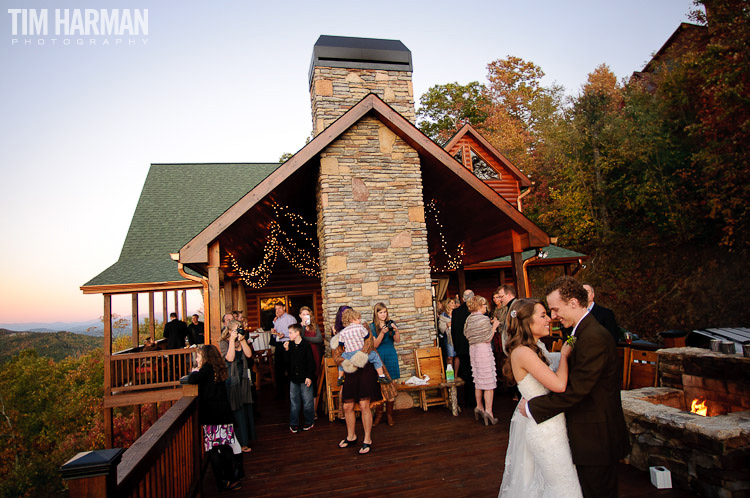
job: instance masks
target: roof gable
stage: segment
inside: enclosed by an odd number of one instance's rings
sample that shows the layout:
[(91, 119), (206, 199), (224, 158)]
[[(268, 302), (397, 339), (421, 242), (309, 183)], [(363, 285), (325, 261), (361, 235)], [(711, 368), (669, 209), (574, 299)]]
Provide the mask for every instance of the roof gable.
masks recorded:
[(509, 173), (516, 178), (522, 187), (531, 187), (530, 179), (525, 175), (502, 154), (495, 148), (470, 124), (467, 123), (442, 147), (452, 155), (455, 153), (456, 145), (460, 142), (462, 138), (466, 137), (482, 150), (475, 150), (479, 155), (488, 154), (494, 158)]
[(244, 214), (305, 165), (316, 159), (323, 150), (365, 115), (372, 114), (419, 153), (421, 160), (441, 165), (449, 170), (506, 216), (514, 227), (528, 235), (525, 241), (530, 247), (541, 247), (549, 244), (549, 238), (546, 233), (525, 217), (509, 203), (496, 194), (493, 190), (461, 165), (446, 151), (417, 129), (414, 125), (374, 94), (369, 94), (324, 130), (302, 149), (224, 212), (213, 222), (184, 245), (180, 251), (180, 261), (187, 265), (199, 265), (208, 261), (208, 246)]

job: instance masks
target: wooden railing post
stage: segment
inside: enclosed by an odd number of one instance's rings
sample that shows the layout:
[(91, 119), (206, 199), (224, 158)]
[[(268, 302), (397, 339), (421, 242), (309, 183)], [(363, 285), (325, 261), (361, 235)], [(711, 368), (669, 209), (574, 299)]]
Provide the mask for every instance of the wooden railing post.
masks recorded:
[(120, 448), (115, 448), (79, 453), (60, 467), (59, 471), (63, 479), (67, 481), (70, 498), (92, 498), (113, 497), (117, 495), (117, 467), (125, 450)]

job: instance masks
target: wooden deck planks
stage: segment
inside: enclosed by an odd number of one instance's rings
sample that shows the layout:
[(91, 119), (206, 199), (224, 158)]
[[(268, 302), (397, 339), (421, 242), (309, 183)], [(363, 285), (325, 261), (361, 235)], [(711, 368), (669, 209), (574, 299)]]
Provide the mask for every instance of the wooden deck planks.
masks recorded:
[[(271, 399), (272, 393), (270, 388), (260, 392), (261, 417), (257, 425), (258, 440), (253, 444), (253, 451), (245, 456), (246, 478), (241, 489), (220, 496), (249, 497), (319, 497), (346, 496), (369, 497), (496, 497), (500, 486), (508, 437), (509, 422), (515, 403), (507, 395), (499, 395), (495, 403), (495, 416), (500, 419), (499, 425), (486, 427), (468, 412), (453, 418), (447, 408), (435, 407), (426, 412), (416, 409), (395, 411), (396, 426), (390, 427), (384, 422), (373, 430), (373, 446), (370, 455), (357, 455), (360, 445), (340, 450), (336, 445), (346, 434), (345, 425), (339, 422), (330, 422), (321, 414), (312, 430), (293, 434), (288, 429), (288, 407)], [(621, 498), (664, 497), (678, 498), (694, 496), (679, 490), (657, 490), (650, 483), (648, 474), (626, 465), (620, 465), (620, 494)], [(205, 496), (218, 496), (210, 469), (205, 481)], [(362, 429), (358, 419), (357, 434), (361, 445)]]

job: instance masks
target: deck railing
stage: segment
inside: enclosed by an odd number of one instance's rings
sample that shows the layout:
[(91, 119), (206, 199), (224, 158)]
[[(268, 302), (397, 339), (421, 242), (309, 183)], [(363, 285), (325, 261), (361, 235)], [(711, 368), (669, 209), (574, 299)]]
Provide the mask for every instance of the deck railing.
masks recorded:
[(110, 357), (111, 367), (111, 378), (110, 387), (113, 392), (120, 392), (167, 387), (172, 386), (178, 386), (180, 377), (189, 374), (192, 368), (194, 349), (179, 349), (177, 350), (163, 350), (144, 352), (114, 354)]
[[(92, 496), (149, 498), (154, 497), (192, 497), (199, 494), (202, 486), (202, 464), (203, 456), (201, 428), (198, 422), (197, 396), (182, 397), (160, 418), (129, 448), (123, 453), (120, 462), (113, 461), (108, 479), (102, 479), (101, 466), (89, 477), (76, 470), (77, 460), (87, 458), (86, 454), (80, 454), (64, 466), (61, 471), (68, 482), (71, 497), (75, 498)], [(97, 480), (110, 481), (110, 485), (97, 487), (92, 484)], [(66, 477), (66, 467), (70, 470), (71, 478)]]

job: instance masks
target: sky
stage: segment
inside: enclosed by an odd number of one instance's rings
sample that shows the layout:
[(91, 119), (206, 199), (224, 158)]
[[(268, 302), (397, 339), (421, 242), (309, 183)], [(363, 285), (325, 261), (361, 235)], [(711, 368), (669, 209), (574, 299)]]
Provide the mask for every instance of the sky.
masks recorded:
[[(567, 94), (575, 96), (591, 71), (604, 62), (621, 79), (642, 68), (694, 8), (691, 0), (538, 0), (390, 1), (243, 1), (95, 1), (96, 9), (148, 12), (147, 34), (55, 33), (55, 9), (69, 9), (70, 16), (93, 5), (82, 0), (0, 0), (0, 110), (0, 323), (91, 321), (102, 314), (102, 296), (82, 294), (79, 287), (117, 261), (150, 164), (192, 162), (276, 162), (282, 153), (299, 151), (311, 131), (308, 74), (313, 44), (321, 34), (401, 40), (412, 51), (415, 99), (436, 83), (486, 81), (486, 64), (511, 55), (536, 63), (545, 72), (544, 85), (562, 84)], [(48, 35), (22, 35), (23, 17), (13, 9), (48, 13)], [(188, 205), (190, 185), (182, 185)]]

